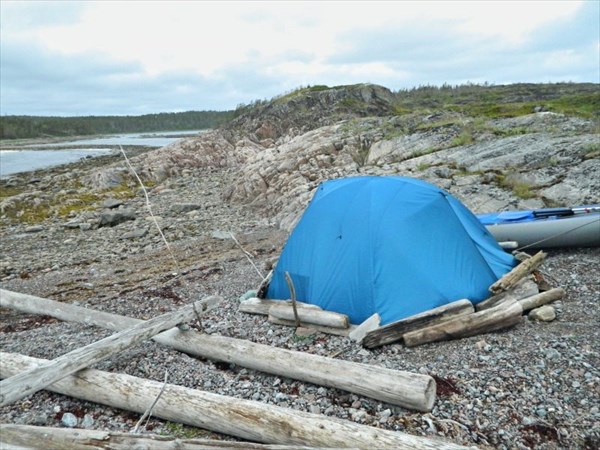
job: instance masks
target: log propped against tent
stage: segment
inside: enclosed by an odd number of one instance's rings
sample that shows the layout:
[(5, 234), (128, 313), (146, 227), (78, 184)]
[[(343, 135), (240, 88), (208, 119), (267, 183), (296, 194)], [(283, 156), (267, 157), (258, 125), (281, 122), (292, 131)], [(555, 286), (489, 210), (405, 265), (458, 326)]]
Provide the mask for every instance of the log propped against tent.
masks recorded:
[[(202, 334), (192, 330), (182, 332), (175, 328), (162, 333), (152, 338), (158, 343), (169, 346), (186, 353), (210, 359), (232, 363), (251, 369), (325, 386), (337, 388), (407, 408), (426, 412), (432, 410), (435, 399), (436, 388), (435, 381), (430, 376), (341, 360), (254, 343), (249, 341), (221, 336)], [(118, 331), (129, 328), (144, 321), (41, 298), (0, 289), (0, 306), (6, 307), (33, 314), (45, 314), (64, 320), (94, 325)]]
[(389, 324), (371, 331), (367, 333), (362, 342), (362, 345), (367, 348), (374, 348), (401, 340), (403, 335), (411, 331), (435, 325), (455, 317), (461, 316), (473, 313), (474, 309), (472, 304), (469, 300), (463, 299), (433, 309)]
[(546, 254), (541, 252), (524, 260), (511, 271), (490, 286), (490, 291), (497, 293), (475, 306), (477, 312), (473, 312), (473, 308), (462, 310), (458, 307), (459, 302), (455, 302), (457, 313), (450, 313), (453, 303), (419, 314), (371, 331), (363, 341), (363, 345), (368, 348), (401, 339), (399, 335), (403, 332), (401, 338), (407, 346), (414, 346), (426, 343), (466, 337), (496, 331), (514, 326), (521, 321), (523, 313), (564, 297), (565, 291), (561, 288), (556, 288), (540, 293), (538, 286), (529, 276), (541, 266)]
[[(147, 411), (158, 396), (159, 400), (154, 404), (153, 415), (163, 419), (198, 427), (256, 442), (279, 444), (295, 444), (325, 447), (341, 447), (412, 449), (456, 449), (464, 447), (433, 438), (420, 437), (358, 424), (350, 421), (279, 407), (256, 401), (235, 398), (139, 378), (123, 374), (110, 373), (87, 368), (74, 375), (70, 375), (48, 387), (50, 391), (139, 413)], [(5, 378), (30, 370), (47, 361), (11, 353), (0, 353), (0, 377)]]

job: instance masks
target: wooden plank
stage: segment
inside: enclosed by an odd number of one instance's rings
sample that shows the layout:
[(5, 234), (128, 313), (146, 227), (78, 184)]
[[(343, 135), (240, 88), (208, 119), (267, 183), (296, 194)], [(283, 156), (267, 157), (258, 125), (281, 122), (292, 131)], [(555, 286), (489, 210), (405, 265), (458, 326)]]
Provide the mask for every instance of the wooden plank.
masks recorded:
[(466, 337), (498, 330), (512, 326), (520, 322), (523, 311), (521, 304), (515, 300), (510, 303), (504, 303), (496, 307), (472, 314), (459, 317), (446, 321), (434, 326), (410, 332), (403, 336), (404, 341), (407, 346), (414, 346), (426, 343)]
[[(87, 368), (74, 376), (69, 376), (47, 387), (51, 391), (81, 399), (139, 413), (145, 412), (162, 390), (162, 394), (154, 407), (153, 415), (162, 419), (198, 427), (252, 441), (276, 444), (295, 444), (328, 447), (389, 448), (400, 449), (457, 449), (465, 447), (431, 438), (414, 436), (358, 424), (345, 420), (275, 406), (255, 401), (219, 395), (169, 384), (164, 387), (162, 383), (122, 374), (110, 373)], [(5, 378), (47, 363), (47, 361), (16, 354), (1, 352), (0, 357), (0, 377)]]
[[(276, 375), (339, 389), (418, 411), (430, 411), (434, 405), (436, 388), (434, 379), (430, 376), (346, 361), (254, 343), (249, 341), (221, 336), (201, 334), (192, 330), (183, 332), (177, 329), (171, 329), (152, 338), (158, 343), (169, 346), (186, 353), (214, 360), (232, 363), (248, 368)], [(96, 311), (82, 307), (0, 289), (0, 306), (7, 307), (35, 314), (40, 312), (64, 320), (79, 322), (115, 330), (127, 329), (143, 321), (114, 314)]]
[(547, 255), (542, 250), (531, 257), (526, 259), (490, 286), (489, 290), (494, 294), (499, 294), (499, 293), (507, 290), (521, 279), (532, 273), (535, 270), (540, 267)]
[(474, 309), (472, 303), (466, 299), (462, 299), (433, 309), (386, 325), (369, 332), (362, 341), (362, 345), (367, 348), (374, 348), (401, 340), (403, 335), (411, 331), (434, 325), (453, 318), (473, 313)]
[(198, 314), (202, 314), (222, 300), (218, 297), (209, 297), (193, 304), (188, 305), (178, 310), (135, 325), (131, 328), (120, 332), (84, 347), (72, 351), (57, 358), (41, 367), (37, 367), (27, 372), (21, 373), (0, 382), (0, 406), (5, 406), (34, 393), (59, 380), (84, 368), (101, 361), (136, 344), (172, 327), (193, 319)]

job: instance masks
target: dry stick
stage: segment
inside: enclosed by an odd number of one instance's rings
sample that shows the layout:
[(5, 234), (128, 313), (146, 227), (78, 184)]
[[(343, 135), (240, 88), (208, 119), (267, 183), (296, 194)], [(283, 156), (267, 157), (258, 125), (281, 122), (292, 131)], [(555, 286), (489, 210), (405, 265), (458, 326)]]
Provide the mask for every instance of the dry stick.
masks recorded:
[(232, 232), (228, 232), (233, 240), (238, 246), (243, 253), (249, 261), (256, 271), (261, 278), (263, 282), (267, 279), (266, 278), (260, 271), (251, 258), (252, 255), (242, 247), (238, 240), (237, 240)]
[(161, 229), (155, 216), (152, 210), (151, 205), (147, 191), (142, 181), (128, 159), (124, 150), (120, 144), (119, 146), (120, 150), (124, 157), (127, 165), (134, 175), (139, 183), (144, 193), (146, 201), (146, 205), (149, 212), (161, 237), (164, 242), (177, 270), (180, 269), (179, 265), (169, 244)]
[(296, 328), (300, 328), (301, 324), (298, 314), (296, 304), (296, 297), (295, 288), (289, 272), (285, 271), (285, 277), (290, 293), (295, 320), (296, 326)]
[(144, 427), (145, 429), (151, 417), (153, 409), (163, 393), (167, 385), (168, 376), (168, 372), (166, 369), (165, 372), (164, 383), (160, 391), (156, 397), (154, 401), (150, 406), (144, 413), (135, 426), (133, 433), (137, 433), (139, 427), (146, 417), (148, 418)]

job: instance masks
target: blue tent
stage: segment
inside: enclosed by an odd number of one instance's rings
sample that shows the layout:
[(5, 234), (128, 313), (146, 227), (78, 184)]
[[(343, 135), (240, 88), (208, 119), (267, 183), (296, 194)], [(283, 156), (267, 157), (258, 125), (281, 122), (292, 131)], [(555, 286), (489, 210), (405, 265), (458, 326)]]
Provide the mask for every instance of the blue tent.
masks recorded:
[(377, 311), (383, 325), (466, 297), (476, 304), (489, 296), (488, 287), (516, 264), (514, 258), (502, 250), (494, 239), (467, 208), (447, 192), (428, 183), (408, 178), (392, 176), (388, 177), (355, 177), (328, 181), (321, 184), (284, 247), (265, 298), (289, 300), (290, 296), (284, 273), (288, 271), (294, 283), (297, 300), (317, 305), (326, 310), (347, 314), (352, 323), (359, 324)]

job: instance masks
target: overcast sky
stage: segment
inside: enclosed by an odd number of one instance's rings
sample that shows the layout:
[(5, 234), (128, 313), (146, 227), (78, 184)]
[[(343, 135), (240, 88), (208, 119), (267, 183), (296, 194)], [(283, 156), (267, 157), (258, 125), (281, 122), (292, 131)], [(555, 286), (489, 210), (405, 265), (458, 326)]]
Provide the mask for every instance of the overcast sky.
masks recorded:
[(0, 0), (0, 113), (35, 115), (131, 115), (192, 110), (226, 110), (257, 99), (268, 99), (301, 86), (320, 84), (333, 85), (372, 82), (395, 90), (423, 85), (461, 84), (466, 82), (500, 84), (523, 82), (600, 82), (600, 1), (481, 1), (313, 2), (203, 1), (35, 2)]

